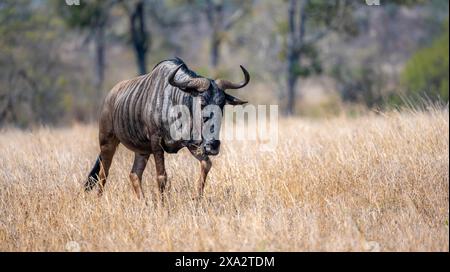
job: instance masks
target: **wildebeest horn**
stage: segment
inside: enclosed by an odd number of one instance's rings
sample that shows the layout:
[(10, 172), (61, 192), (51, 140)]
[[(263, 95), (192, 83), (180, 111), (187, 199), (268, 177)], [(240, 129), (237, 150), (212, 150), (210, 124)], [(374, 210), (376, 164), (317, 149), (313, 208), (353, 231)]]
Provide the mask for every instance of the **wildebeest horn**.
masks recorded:
[(169, 74), (168, 79), (169, 84), (175, 87), (177, 87), (183, 90), (183, 91), (187, 91), (189, 89), (194, 89), (200, 92), (206, 91), (209, 87), (210, 86), (210, 82), (208, 79), (204, 78), (191, 78), (183, 82), (180, 82), (175, 79), (175, 76), (178, 71), (184, 64), (180, 64), (178, 67)]
[(240, 67), (242, 70), (244, 74), (245, 80), (239, 83), (233, 83), (229, 81), (225, 80), (220, 80), (222, 79), (216, 80), (216, 83), (220, 89), (224, 90), (229, 89), (237, 89), (245, 87), (249, 82), (250, 81), (250, 77), (248, 72), (241, 64)]

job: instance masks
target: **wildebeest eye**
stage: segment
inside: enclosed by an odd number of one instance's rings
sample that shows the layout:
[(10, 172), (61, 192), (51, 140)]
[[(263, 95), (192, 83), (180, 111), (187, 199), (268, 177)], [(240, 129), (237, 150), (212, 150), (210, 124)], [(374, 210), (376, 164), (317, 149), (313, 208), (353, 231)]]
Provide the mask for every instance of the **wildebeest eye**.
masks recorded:
[(200, 103), (202, 107), (206, 106), (207, 104), (206, 99), (202, 97), (200, 97)]
[(217, 101), (217, 105), (224, 105), (226, 102), (226, 100), (224, 96), (220, 96)]

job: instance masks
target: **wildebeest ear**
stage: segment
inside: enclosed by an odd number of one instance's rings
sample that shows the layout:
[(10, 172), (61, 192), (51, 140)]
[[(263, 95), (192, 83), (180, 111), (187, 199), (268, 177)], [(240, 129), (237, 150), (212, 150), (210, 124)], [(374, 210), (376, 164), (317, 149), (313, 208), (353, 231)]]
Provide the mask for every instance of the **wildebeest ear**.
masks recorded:
[(234, 105), (242, 105), (248, 103), (247, 101), (240, 100), (240, 99), (230, 95), (226, 93), (225, 92), (225, 96), (227, 104)]

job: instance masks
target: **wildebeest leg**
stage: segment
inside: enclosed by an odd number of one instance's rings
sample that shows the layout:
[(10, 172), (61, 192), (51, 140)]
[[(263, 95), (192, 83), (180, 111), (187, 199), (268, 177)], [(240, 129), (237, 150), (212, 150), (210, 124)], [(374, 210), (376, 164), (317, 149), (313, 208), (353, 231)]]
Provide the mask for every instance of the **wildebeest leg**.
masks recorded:
[(204, 189), (206, 182), (207, 176), (212, 166), (212, 163), (208, 156), (198, 155), (195, 151), (190, 149), (191, 152), (194, 157), (200, 161), (201, 171), (197, 186), (197, 197), (193, 199), (198, 199), (202, 198)]
[(108, 140), (101, 145), (101, 152), (98, 157), (92, 169), (84, 186), (86, 191), (91, 191), (100, 180), (100, 189), (99, 194), (101, 195), (102, 188), (105, 184), (108, 173), (115, 150), (119, 142), (114, 138), (110, 138), (112, 139)]
[(162, 201), (164, 202), (164, 191), (166, 186), (167, 180), (167, 175), (165, 170), (164, 157), (164, 153), (161, 149), (161, 151), (154, 152), (154, 156), (156, 169), (157, 177), (157, 182)]
[(209, 157), (203, 158), (205, 159), (200, 160), (201, 168), (201, 173), (200, 178), (197, 185), (198, 186), (197, 188), (198, 198), (201, 198), (203, 195), (204, 188), (205, 186), (208, 173), (210, 171), (212, 164), (211, 159), (210, 161)]
[(130, 174), (130, 179), (134, 190), (139, 200), (142, 196), (143, 200), (145, 197), (142, 188), (142, 176), (148, 160), (149, 156), (149, 154), (141, 154), (135, 153), (135, 156), (133, 165), (132, 170)]
[(94, 188), (98, 181), (98, 178), (100, 170), (101, 158), (99, 154), (97, 158), (97, 159), (92, 169), (89, 174), (86, 182), (84, 186), (85, 190), (86, 191), (90, 191)]
[(109, 137), (101, 138), (100, 141), (100, 150), (101, 148), (100, 157), (100, 161), (99, 182), (99, 186), (98, 195), (101, 196), (103, 192), (107, 177), (108, 177), (109, 171), (115, 151), (119, 142), (115, 136), (109, 134)]

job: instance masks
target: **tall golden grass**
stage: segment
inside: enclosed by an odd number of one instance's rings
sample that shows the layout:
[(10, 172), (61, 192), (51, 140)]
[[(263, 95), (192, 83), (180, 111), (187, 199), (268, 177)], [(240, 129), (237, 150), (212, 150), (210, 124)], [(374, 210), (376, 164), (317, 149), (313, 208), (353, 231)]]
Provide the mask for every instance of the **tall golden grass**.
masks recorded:
[(95, 126), (76, 125), (66, 129), (39, 128), (28, 132), (11, 129), (0, 132), (0, 251), (61, 251), (70, 250), (93, 251), (449, 251), (449, 119), (448, 110), (431, 109), (423, 112), (397, 112), (354, 118), (342, 117), (319, 121), (296, 119), (280, 120), (278, 145), (276, 151), (261, 153), (256, 142), (223, 142), (220, 156), (213, 159), (214, 164), (209, 176), (204, 199), (200, 201), (191, 200), (199, 172), (198, 162), (185, 151), (175, 155), (168, 155), (166, 162), (170, 184), (166, 205), (160, 205), (157, 200), (154, 164), (151, 160), (144, 174), (144, 189), (148, 199), (148, 206), (135, 198), (128, 176), (134, 155), (122, 146), (114, 158), (105, 194), (99, 199), (95, 193), (84, 193), (81, 186), (98, 153), (97, 131)]

